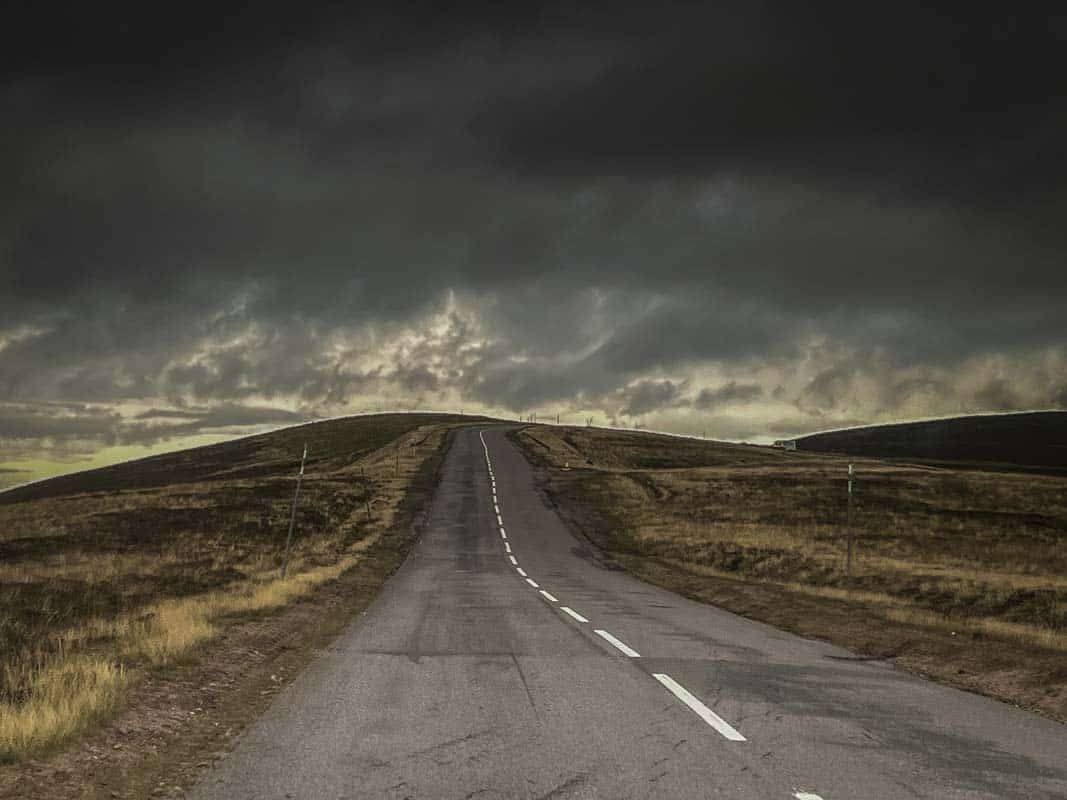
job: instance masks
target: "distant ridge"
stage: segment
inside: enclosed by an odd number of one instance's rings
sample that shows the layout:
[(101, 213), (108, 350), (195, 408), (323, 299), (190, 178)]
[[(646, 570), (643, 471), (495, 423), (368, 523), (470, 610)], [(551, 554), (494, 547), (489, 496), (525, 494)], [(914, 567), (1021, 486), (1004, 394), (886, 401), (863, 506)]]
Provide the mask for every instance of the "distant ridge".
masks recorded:
[(955, 418), (872, 426), (814, 434), (796, 439), (797, 449), (816, 452), (833, 452), (880, 458), (900, 458), (935, 464), (943, 462), (989, 467), (1023, 468), (1038, 471), (1067, 472), (1067, 411), (1044, 411), (1005, 414), (965, 416)]

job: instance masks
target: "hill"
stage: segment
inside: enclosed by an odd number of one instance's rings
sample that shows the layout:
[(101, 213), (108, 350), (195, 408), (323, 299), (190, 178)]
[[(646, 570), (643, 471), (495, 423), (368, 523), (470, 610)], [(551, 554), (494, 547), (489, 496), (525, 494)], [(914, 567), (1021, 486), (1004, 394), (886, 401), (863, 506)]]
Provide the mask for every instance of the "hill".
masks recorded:
[[(0, 763), (48, 752), (112, 716), (165, 677), (165, 668), (198, 664), (242, 671), (255, 667), (240, 660), (244, 651), (280, 652), (281, 642), (295, 654), (309, 653), (320, 631), (337, 629), (371, 598), (388, 574), (400, 564), (416, 536), (416, 522), (435, 485), (434, 471), (444, 452), (449, 431), (479, 418), (437, 414), (384, 414), (335, 419), (57, 477), (0, 493), (0, 646)], [(296, 514), (292, 516), (296, 474), (305, 442), (309, 451)], [(286, 577), (279, 576), (291, 520), (295, 523)], [(194, 709), (202, 701), (185, 695)], [(137, 717), (152, 720), (158, 710)]]
[[(1067, 473), (1053, 476), (1054, 466), (995, 468), (945, 462), (933, 470), (916, 455), (1055, 463), (1066, 414), (1033, 414), (940, 421), (842, 432), (842, 438), (810, 437), (842, 448), (859, 442), (909, 460), (773, 449), (626, 431), (529, 425), (511, 436), (531, 460), (547, 499), (573, 528), (588, 557), (611, 569), (620, 568), (684, 595), (806, 636), (824, 639), (863, 654), (1067, 720)], [(851, 514), (847, 494), (849, 461), (857, 466)]]
[(916, 422), (873, 426), (814, 434), (797, 439), (797, 450), (826, 453), (839, 453), (864, 457), (906, 459), (932, 464), (945, 463), (991, 467), (1025, 468), (1040, 472), (1067, 473), (1067, 410), (996, 415), (982, 415)]

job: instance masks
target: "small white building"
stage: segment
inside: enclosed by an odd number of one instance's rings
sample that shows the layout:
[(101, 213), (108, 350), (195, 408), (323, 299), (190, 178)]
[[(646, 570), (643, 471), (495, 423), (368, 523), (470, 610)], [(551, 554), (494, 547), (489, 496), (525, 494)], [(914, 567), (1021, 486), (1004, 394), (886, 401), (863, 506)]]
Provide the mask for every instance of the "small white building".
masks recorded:
[(773, 444), (774, 447), (779, 448), (786, 450), (797, 450), (797, 445), (796, 440), (776, 440)]

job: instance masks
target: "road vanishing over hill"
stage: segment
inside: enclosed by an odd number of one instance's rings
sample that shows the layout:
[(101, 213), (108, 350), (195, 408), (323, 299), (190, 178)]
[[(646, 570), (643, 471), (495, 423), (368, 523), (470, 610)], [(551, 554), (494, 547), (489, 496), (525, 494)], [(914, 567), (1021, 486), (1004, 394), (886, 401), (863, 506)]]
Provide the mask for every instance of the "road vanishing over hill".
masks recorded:
[(1067, 798), (1067, 730), (1062, 725), (984, 698), (928, 682), (823, 643), (806, 640), (654, 587), (602, 565), (593, 551), (573, 536), (537, 493), (528, 463), (497, 426), (456, 432), (421, 541), (372, 606), (276, 699), (269, 711), (243, 733), (233, 752), (205, 774), (191, 796), (204, 800), (300, 798), (706, 798), (830, 800), (924, 798)]

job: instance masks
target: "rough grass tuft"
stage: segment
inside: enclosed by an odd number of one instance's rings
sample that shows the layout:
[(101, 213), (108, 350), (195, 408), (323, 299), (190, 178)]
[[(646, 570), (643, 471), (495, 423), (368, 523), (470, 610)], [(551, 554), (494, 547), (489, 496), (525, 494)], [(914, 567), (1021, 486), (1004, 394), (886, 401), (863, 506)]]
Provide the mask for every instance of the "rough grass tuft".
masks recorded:
[(35, 671), (26, 689), (25, 699), (20, 703), (0, 702), (0, 760), (13, 760), (26, 754), (49, 750), (59, 743), (83, 731), (99, 719), (113, 711), (121, 703), (129, 678), (127, 671), (109, 659), (100, 657), (76, 657), (56, 662)]

